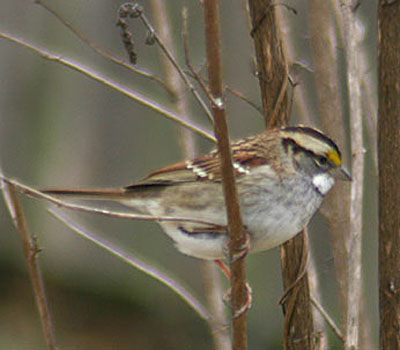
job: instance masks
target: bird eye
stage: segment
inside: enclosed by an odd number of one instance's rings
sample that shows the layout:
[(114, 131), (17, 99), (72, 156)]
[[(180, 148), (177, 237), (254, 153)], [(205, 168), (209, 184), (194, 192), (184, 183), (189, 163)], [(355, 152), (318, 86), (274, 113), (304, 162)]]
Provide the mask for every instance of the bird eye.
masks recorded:
[(324, 156), (317, 156), (316, 159), (316, 161), (318, 165), (323, 167), (327, 165), (328, 163), (328, 158)]

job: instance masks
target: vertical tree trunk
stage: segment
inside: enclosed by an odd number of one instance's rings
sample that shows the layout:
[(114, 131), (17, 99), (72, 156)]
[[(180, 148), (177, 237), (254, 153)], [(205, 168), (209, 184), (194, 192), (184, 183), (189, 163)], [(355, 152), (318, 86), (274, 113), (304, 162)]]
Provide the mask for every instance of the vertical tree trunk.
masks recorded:
[(380, 0), (378, 6), (378, 31), (379, 35), (378, 50), (379, 69), (378, 67), (379, 88), (378, 152), (379, 162), (379, 273), (380, 343), (381, 349), (400, 349), (400, 334), (399, 330), (400, 318), (400, 155), (400, 19), (400, 1)]

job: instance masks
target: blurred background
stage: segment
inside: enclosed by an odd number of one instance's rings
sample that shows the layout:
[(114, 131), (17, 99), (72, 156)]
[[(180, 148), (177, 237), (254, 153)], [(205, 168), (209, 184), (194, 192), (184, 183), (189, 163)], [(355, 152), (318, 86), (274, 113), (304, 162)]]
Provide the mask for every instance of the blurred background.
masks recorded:
[[(0, 37), (0, 162), (4, 174), (34, 187), (117, 187), (129, 184), (156, 168), (183, 158), (176, 124), (152, 110), (93, 80)], [(134, 346), (138, 349), (205, 349), (213, 347), (207, 324), (175, 294), (157, 281), (130, 267), (65, 227), (47, 212), (48, 202), (22, 196), (30, 229), (37, 236), (41, 248), (40, 261), (60, 349), (126, 349)], [(90, 69), (169, 108), (172, 106), (170, 96), (160, 84), (133, 73), (95, 54), (44, 8), (29, 0), (2, 0), (0, 6), (0, 30), (11, 34)], [(20, 242), (3, 201), (0, 203), (0, 349), (43, 349), (44, 343)], [(66, 212), (76, 221), (119, 247), (176, 276), (203, 301), (204, 288), (199, 261), (178, 252), (156, 223), (106, 218), (91, 214)], [(253, 307), (249, 312), (249, 349), (281, 349), (283, 319), (278, 300), (283, 293), (278, 249), (247, 257), (248, 280), (253, 289)], [(253, 46), (240, 0), (221, 0), (221, 17), (225, 83), (260, 105), (258, 82), (254, 73)], [(126, 60), (116, 21), (118, 8), (124, 1), (88, 0), (47, 0), (46, 4), (55, 10), (96, 45)], [(365, 291), (373, 338), (377, 339), (377, 280), (376, 186), (369, 143), (367, 139), (364, 239), (363, 251)], [(285, 32), (292, 37), (297, 59), (308, 68), (298, 71), (295, 95), (299, 89), (307, 98), (310, 118), (314, 126), (319, 127), (307, 21), (307, 1), (285, 1), (297, 10), (297, 15), (287, 11)], [(339, 323), (337, 291), (326, 225), (321, 215), (317, 214), (310, 227), (311, 246), (320, 280), (323, 305)], [(184, 64), (181, 35), (182, 26), (181, 11), (183, 5), (188, 6), (190, 55), (193, 66), (199, 69), (205, 64), (202, 11), (200, 1), (178, 1), (165, 2), (173, 27), (173, 36), (180, 63)], [(234, 139), (261, 132), (264, 127), (263, 117), (254, 109), (237, 97), (227, 94), (230, 136)], [(376, 2), (362, 2), (359, 11), (361, 30), (365, 31), (363, 45), (367, 53), (366, 72), (371, 82), (375, 83)], [(144, 44), (146, 31), (139, 21), (131, 21), (138, 57), (138, 67), (163, 75), (158, 48)], [(211, 130), (207, 117), (187, 91), (191, 119)], [(212, 143), (195, 134), (198, 154), (213, 148)], [(142, 1), (146, 14), (152, 19), (149, 2)], [(293, 123), (297, 122), (296, 103), (292, 112)]]

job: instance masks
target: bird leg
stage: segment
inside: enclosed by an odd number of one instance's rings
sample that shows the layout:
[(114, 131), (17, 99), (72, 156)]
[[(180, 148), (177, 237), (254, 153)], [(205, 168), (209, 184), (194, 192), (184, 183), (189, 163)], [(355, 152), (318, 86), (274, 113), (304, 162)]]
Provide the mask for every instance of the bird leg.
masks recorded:
[[(233, 318), (238, 318), (250, 308), (252, 303), (252, 290), (249, 284), (246, 282), (245, 286), (246, 292), (246, 300), (240, 308), (235, 308), (233, 314)], [(244, 258), (250, 250), (250, 236), (246, 231), (246, 239), (243, 245), (239, 249), (239, 250), (232, 255), (229, 259), (231, 263), (235, 262), (240, 259)], [(230, 280), (231, 276), (231, 272), (229, 268), (223, 261), (219, 259), (215, 259), (214, 261), (228, 280)], [(232, 308), (230, 301), (231, 297), (231, 288), (226, 293), (225, 291), (223, 298), (224, 302)], [(224, 250), (227, 251), (226, 247)]]

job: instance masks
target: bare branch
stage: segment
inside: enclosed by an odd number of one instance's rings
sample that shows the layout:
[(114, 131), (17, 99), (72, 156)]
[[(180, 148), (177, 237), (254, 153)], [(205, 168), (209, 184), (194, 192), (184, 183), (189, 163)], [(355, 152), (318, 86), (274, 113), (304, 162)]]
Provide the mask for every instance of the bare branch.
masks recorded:
[(40, 317), (42, 327), (46, 344), (48, 349), (53, 350), (57, 348), (54, 330), (47, 301), (44, 284), (42, 278), (41, 272), (37, 258), (38, 254), (40, 250), (37, 244), (36, 237), (30, 235), (28, 227), (21, 203), (15, 185), (2, 180), (3, 188), (3, 195), (13, 221), (21, 240), (23, 249), (34, 294)]
[(58, 20), (80, 40), (91, 48), (95, 52), (102, 57), (111, 61), (138, 74), (155, 81), (167, 89), (164, 81), (159, 77), (152, 73), (142, 69), (140, 69), (130, 64), (108, 52), (98, 47), (80, 32), (58, 12), (40, 0), (35, 0), (35, 3), (42, 7), (52, 15)]
[(162, 115), (201, 135), (214, 142), (215, 142), (215, 139), (209, 132), (204, 130), (199, 126), (194, 123), (186, 121), (181, 117), (161, 106), (156, 102), (146, 98), (137, 93), (120, 86), (119, 84), (109, 79), (102, 76), (95, 71), (85, 67), (80, 64), (73, 61), (54, 54), (33, 44), (27, 42), (14, 36), (1, 31), (0, 32), (0, 37), (16, 43), (35, 52), (45, 59), (59, 63), (87, 76), (90, 78), (99, 82), (148, 107)]
[(185, 6), (182, 11), (183, 26), (182, 31), (182, 38), (184, 51), (185, 63), (189, 70), (189, 75), (195, 79), (204, 93), (207, 97), (210, 102), (214, 105), (215, 103), (212, 95), (209, 88), (201, 77), (199, 73), (195, 70), (191, 63), (190, 58), (189, 47), (189, 43), (188, 20), (188, 14), (187, 9)]
[(313, 304), (319, 312), (323, 317), (327, 323), (332, 329), (339, 339), (344, 343), (344, 339), (343, 334), (332, 318), (330, 316), (328, 313), (313, 295), (310, 296), (310, 297)]
[(177, 71), (179, 75), (183, 81), (187, 86), (197, 101), (203, 109), (211, 122), (213, 122), (213, 118), (212, 115), (204, 101), (202, 99), (200, 95), (188, 78), (174, 57), (171, 52), (161, 39), (160, 37), (145, 15), (143, 9), (140, 5), (136, 4), (127, 3), (121, 6), (126, 6), (126, 10), (130, 13), (135, 13), (138, 18), (140, 18), (145, 27), (147, 28), (151, 37), (159, 46), (168, 59)]
[(203, 319), (208, 320), (210, 316), (208, 312), (202, 304), (187, 290), (183, 286), (183, 284), (178, 282), (177, 278), (169, 276), (153, 266), (147, 264), (141, 259), (129, 255), (110, 243), (98, 237), (94, 234), (88, 231), (81, 226), (74, 223), (67, 217), (65, 215), (54, 209), (49, 209), (50, 213), (54, 215), (55, 217), (81, 236), (104, 249), (124, 262), (130, 265), (159, 281), (175, 292), (180, 297)]

